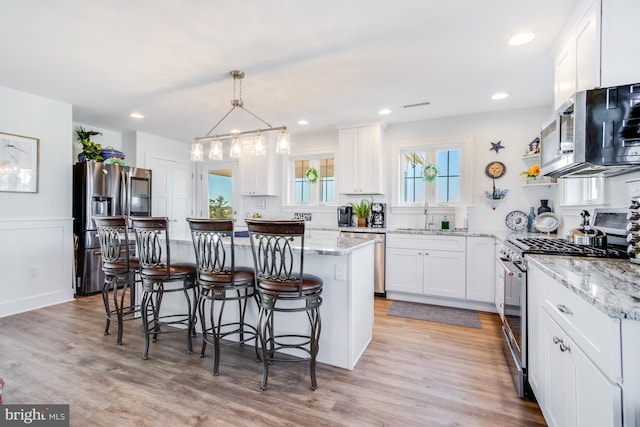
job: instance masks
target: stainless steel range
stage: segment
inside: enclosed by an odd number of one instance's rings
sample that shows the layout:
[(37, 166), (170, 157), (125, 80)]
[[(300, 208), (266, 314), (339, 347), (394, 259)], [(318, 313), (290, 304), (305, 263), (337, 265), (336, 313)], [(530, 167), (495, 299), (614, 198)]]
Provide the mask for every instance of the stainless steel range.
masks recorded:
[(600, 210), (596, 209), (593, 220), (593, 225), (600, 224), (600, 229), (606, 230), (609, 245), (605, 247), (586, 246), (568, 242), (564, 239), (555, 237), (531, 237), (531, 235), (517, 235), (507, 238), (504, 245), (498, 243), (497, 259), (498, 276), (501, 280), (502, 288), (497, 297), (496, 304), (503, 323), (502, 329), (505, 339), (503, 349), (513, 376), (518, 395), (524, 398), (533, 398), (527, 377), (527, 264), (525, 254), (537, 254), (608, 258), (628, 258), (626, 250), (626, 209), (614, 209)]

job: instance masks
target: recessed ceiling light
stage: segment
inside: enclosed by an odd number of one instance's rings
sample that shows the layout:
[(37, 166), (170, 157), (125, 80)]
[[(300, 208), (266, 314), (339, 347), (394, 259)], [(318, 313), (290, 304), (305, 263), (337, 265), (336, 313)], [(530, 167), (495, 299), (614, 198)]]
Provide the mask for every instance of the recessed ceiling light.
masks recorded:
[(240, 130), (238, 129), (232, 129), (231, 128), (230, 133), (235, 134), (241, 133), (240, 132)]
[(509, 94), (504, 92), (498, 92), (500, 93), (496, 93), (493, 95), (491, 97), (492, 100), (500, 100), (509, 97)]
[(379, 110), (378, 114), (381, 115), (387, 115), (391, 114), (392, 111), (389, 109), (386, 108)]
[(306, 120), (302, 119), (298, 121), (297, 124), (301, 125), (305, 126), (303, 125), (307, 125), (310, 123)]
[(129, 117), (137, 119), (141, 119), (144, 118), (144, 115), (140, 113), (136, 112), (134, 112), (129, 114)]
[(530, 32), (526, 32), (518, 34), (517, 34), (508, 40), (509, 45), (516, 46), (520, 45), (525, 44), (531, 41), (535, 38), (535, 34)]

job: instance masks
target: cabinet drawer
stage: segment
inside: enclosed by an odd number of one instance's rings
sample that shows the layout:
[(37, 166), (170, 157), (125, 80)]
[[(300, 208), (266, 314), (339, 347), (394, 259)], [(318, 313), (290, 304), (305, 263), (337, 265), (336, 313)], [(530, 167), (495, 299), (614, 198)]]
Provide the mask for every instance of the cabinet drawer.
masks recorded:
[(387, 238), (386, 243), (387, 247), (414, 249), (441, 250), (446, 251), (465, 252), (466, 248), (466, 238), (462, 236), (421, 235), (387, 234)]
[(620, 320), (609, 317), (594, 307), (577, 295), (571, 290), (556, 282), (549, 282), (547, 286), (546, 298), (543, 305), (545, 309), (558, 324), (597, 366), (614, 382), (621, 382), (621, 337)]

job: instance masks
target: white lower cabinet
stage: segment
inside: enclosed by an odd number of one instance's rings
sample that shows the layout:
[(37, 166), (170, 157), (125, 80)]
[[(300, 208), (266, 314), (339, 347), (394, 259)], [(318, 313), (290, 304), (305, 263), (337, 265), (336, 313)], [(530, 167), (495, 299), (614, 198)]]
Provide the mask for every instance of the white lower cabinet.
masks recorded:
[(495, 239), (487, 237), (479, 237), (471, 236), (466, 238), (466, 298), (471, 300), (492, 303), (494, 302), (494, 298), (495, 276), (494, 272), (495, 264)]
[(529, 382), (549, 426), (566, 427), (589, 427), (622, 426), (622, 393), (618, 380), (622, 375), (619, 363), (621, 350), (619, 321), (609, 318), (530, 263), (528, 285)]
[(464, 299), (466, 295), (466, 238), (462, 236), (422, 235), (392, 234), (388, 232), (386, 243), (386, 291), (399, 292), (416, 295)]

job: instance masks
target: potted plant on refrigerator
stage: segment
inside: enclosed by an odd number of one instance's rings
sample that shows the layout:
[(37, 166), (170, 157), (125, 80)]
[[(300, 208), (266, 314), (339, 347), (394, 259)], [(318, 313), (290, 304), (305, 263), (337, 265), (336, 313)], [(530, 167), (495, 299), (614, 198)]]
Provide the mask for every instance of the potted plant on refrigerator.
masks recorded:
[(366, 222), (371, 212), (371, 202), (363, 198), (358, 204), (350, 203), (349, 204), (353, 209), (353, 213), (358, 219), (358, 227), (366, 227)]
[(104, 160), (102, 153), (102, 145), (91, 140), (91, 137), (97, 135), (103, 135), (99, 132), (85, 129), (82, 125), (77, 125), (74, 129), (74, 141), (81, 145), (83, 151), (78, 156), (78, 161), (94, 160), (100, 162)]

